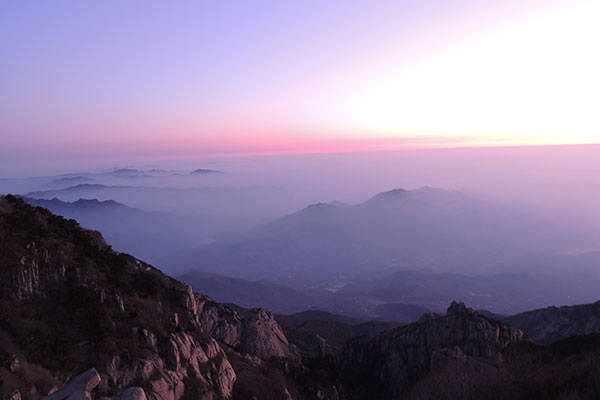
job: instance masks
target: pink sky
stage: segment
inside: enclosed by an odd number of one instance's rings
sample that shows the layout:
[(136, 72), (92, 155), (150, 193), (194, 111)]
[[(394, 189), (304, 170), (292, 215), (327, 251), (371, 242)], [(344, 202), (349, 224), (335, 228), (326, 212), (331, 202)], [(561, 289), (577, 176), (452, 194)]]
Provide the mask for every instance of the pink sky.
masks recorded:
[(534, 0), (493, 2), (472, 0), (408, 2), (388, 1), (373, 3), (340, 0), (325, 3), (317, 1), (285, 2), (264, 1), (217, 4), (186, 2), (176, 6), (150, 1), (145, 7), (114, 1), (93, 4), (65, 1), (32, 8), (18, 3), (0, 4), (2, 66), (0, 104), (0, 167), (67, 160), (240, 155), (254, 154), (375, 151), (428, 147), (535, 145), (600, 142), (600, 123), (597, 117), (600, 61), (596, 40), (600, 35), (600, 3), (580, 0), (567, 2)]

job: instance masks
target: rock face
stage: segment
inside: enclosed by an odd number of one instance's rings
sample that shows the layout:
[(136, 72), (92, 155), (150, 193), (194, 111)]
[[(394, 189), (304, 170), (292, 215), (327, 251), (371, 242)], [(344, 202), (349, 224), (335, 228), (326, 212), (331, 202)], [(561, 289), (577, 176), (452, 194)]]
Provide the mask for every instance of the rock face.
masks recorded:
[(357, 338), (348, 342), (339, 357), (339, 363), (341, 371), (349, 385), (349, 397), (359, 399), (379, 399), (394, 398), (405, 392), (417, 381), (429, 373), (432, 367), (437, 368), (449, 362), (461, 362), (466, 356), (494, 360), (502, 360), (501, 353), (507, 346), (528, 340), (524, 333), (518, 329), (487, 318), (466, 307), (463, 303), (452, 302), (445, 317), (433, 313), (424, 315), (419, 321), (372, 338)]
[[(91, 391), (101, 382), (101, 378), (97, 371), (93, 368), (82, 373), (71, 381), (63, 388), (39, 400), (82, 400), (91, 399)], [(143, 389), (138, 387), (131, 387), (125, 389), (114, 396), (111, 400), (146, 400), (147, 398)]]
[(582, 335), (600, 332), (600, 301), (595, 303), (582, 305), (557, 307), (551, 307), (522, 313), (502, 319), (512, 325), (520, 328), (539, 343), (547, 344), (557, 340), (577, 335)]
[(42, 400), (83, 400), (91, 398), (91, 391), (100, 383), (101, 378), (97, 371), (93, 368), (84, 372), (69, 382), (67, 386), (43, 398)]
[[(16, 388), (24, 400), (46, 396), (56, 388), (64, 386), (74, 372), (94, 364), (101, 379), (94, 390), (97, 397), (110, 397), (130, 386), (141, 387), (149, 400), (178, 400), (184, 398), (212, 400), (236, 398), (236, 387), (248, 388), (243, 379), (254, 379), (248, 371), (271, 376), (272, 385), (247, 389), (260, 398), (265, 390), (288, 390), (297, 398), (310, 398), (311, 394), (293, 382), (298, 377), (287, 375), (283, 366), (271, 359), (294, 356), (287, 339), (270, 312), (258, 309), (241, 314), (204, 296), (193, 294), (191, 287), (166, 276), (151, 266), (129, 255), (114, 252), (104, 241), (100, 233), (81, 229), (75, 221), (55, 216), (46, 210), (29, 206), (17, 197), (0, 197), (0, 285), (0, 359), (7, 359), (0, 364), (0, 396), (2, 400)], [(301, 378), (312, 382), (315, 390), (330, 390), (337, 383), (321, 382), (305, 370)], [(62, 394), (76, 382), (49, 396), (53, 400), (70, 397)], [(120, 396), (139, 395), (129, 390)]]
[(265, 358), (272, 357), (291, 357), (292, 353), (287, 338), (275, 320), (273, 314), (263, 309), (257, 308), (241, 314), (231, 308), (215, 302), (206, 295), (196, 294), (196, 301), (200, 326), (203, 331), (228, 345), (239, 349), (245, 352)]

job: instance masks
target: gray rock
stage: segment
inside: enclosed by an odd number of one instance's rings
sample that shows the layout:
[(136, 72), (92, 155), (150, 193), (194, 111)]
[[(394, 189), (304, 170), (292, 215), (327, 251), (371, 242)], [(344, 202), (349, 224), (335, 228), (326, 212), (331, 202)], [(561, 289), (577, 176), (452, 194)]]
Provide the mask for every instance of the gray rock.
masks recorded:
[(79, 375), (68, 383), (64, 388), (57, 391), (48, 396), (41, 399), (42, 400), (82, 400), (91, 399), (90, 392), (100, 383), (101, 378), (95, 368), (92, 368)]

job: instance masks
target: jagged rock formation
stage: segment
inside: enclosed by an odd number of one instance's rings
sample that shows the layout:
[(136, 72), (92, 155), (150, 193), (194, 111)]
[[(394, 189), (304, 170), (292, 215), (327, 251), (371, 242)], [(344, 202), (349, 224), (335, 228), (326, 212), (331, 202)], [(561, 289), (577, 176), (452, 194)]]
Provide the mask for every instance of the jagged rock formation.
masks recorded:
[(262, 357), (291, 357), (292, 353), (287, 338), (275, 320), (272, 314), (260, 308), (241, 314), (231, 308), (215, 302), (206, 295), (195, 294), (200, 324), (203, 331), (232, 347), (238, 348), (245, 352)]
[[(92, 368), (79, 375), (71, 381), (63, 388), (52, 393), (39, 400), (82, 400), (91, 399), (91, 391), (101, 382), (101, 378), (96, 369)], [(116, 394), (109, 400), (146, 400), (147, 398), (143, 389), (138, 387), (129, 387)]]
[[(236, 390), (260, 397), (265, 388), (256, 388), (244, 381), (258, 370), (271, 376), (269, 391), (287, 391), (300, 398), (310, 398), (312, 390), (326, 393), (337, 388), (336, 383), (312, 376), (312, 371), (305, 370), (298, 375), (310, 385), (297, 385), (282, 366), (270, 358), (293, 356), (286, 338), (271, 314), (261, 309), (250, 310), (243, 315), (192, 291), (190, 286), (169, 278), (153, 267), (131, 256), (114, 252), (104, 241), (100, 233), (81, 229), (75, 221), (55, 216), (44, 209), (31, 207), (17, 197), (0, 198), (0, 296), (0, 356), (18, 358), (20, 367), (13, 362), (0, 366), (0, 396), (3, 400), (15, 387), (24, 400), (46, 395), (69, 380), (73, 373), (94, 365), (102, 378), (94, 392), (99, 397), (109, 397), (129, 386), (142, 387), (150, 400), (175, 400), (186, 398), (213, 400), (236, 398)], [(300, 371), (302, 362), (290, 360)], [(18, 374), (9, 371), (18, 368)]]
[(577, 335), (583, 335), (598, 332), (600, 332), (600, 301), (595, 303), (582, 305), (557, 307), (550, 307), (542, 309), (530, 311), (504, 318), (502, 319), (512, 325), (520, 328), (539, 343), (551, 343), (557, 340)]
[[(509, 345), (529, 340), (524, 333), (518, 329), (487, 318), (466, 307), (463, 303), (452, 302), (445, 317), (432, 313), (426, 314), (418, 321), (372, 338), (357, 338), (348, 342), (339, 357), (339, 363), (342, 374), (346, 377), (350, 398), (363, 399), (377, 399), (394, 398), (405, 392), (413, 384), (429, 372), (432, 364), (439, 364), (441, 358), (448, 358), (447, 354), (454, 354), (453, 358), (460, 359), (464, 355), (492, 360), (502, 360), (501, 351)], [(448, 353), (449, 349), (455, 353)]]
[(91, 396), (91, 391), (100, 383), (101, 378), (97, 371), (93, 368), (84, 372), (72, 380), (63, 388), (40, 400), (80, 400), (89, 399)]

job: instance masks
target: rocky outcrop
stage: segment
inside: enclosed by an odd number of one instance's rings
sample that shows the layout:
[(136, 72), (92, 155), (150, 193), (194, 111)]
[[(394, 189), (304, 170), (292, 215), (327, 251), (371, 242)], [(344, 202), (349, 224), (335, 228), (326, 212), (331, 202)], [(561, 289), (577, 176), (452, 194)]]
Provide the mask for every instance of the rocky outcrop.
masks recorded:
[(552, 306), (547, 308), (526, 312), (505, 318), (502, 320), (521, 329), (539, 343), (548, 344), (557, 340), (577, 335), (582, 335), (600, 332), (600, 301), (592, 304), (557, 307)]
[(503, 349), (512, 344), (529, 340), (523, 332), (500, 322), (489, 319), (467, 307), (462, 303), (453, 302), (448, 309), (446, 315), (426, 314), (418, 321), (372, 338), (359, 338), (351, 340), (347, 343), (339, 357), (340, 370), (348, 384), (349, 397), (359, 399), (380, 399), (393, 398), (404, 392), (433, 368), (437, 368), (448, 360), (461, 361), (466, 356), (501, 361)]
[[(73, 372), (85, 365), (95, 365), (101, 378), (95, 391), (99, 397), (108, 397), (128, 387), (141, 387), (149, 400), (178, 400), (184, 397), (209, 400), (232, 399), (238, 375), (230, 361), (230, 357), (257, 357), (250, 367), (277, 374), (280, 366), (263, 364), (260, 360), (292, 356), (287, 339), (271, 313), (258, 309), (241, 314), (204, 296), (193, 294), (191, 287), (166, 276), (151, 266), (129, 255), (114, 252), (103, 240), (99, 233), (81, 229), (75, 221), (55, 216), (43, 209), (32, 207), (15, 197), (0, 198), (0, 279), (4, 283), (0, 288), (0, 393), (3, 400), (15, 388), (25, 400), (48, 395), (54, 387), (64, 385)], [(290, 384), (287, 379), (282, 379), (281, 386)], [(122, 393), (129, 396), (134, 392)]]
[[(92, 398), (91, 392), (95, 389), (102, 380), (97, 371), (93, 367), (79, 375), (68, 383), (65, 387), (39, 400), (87, 400)], [(142, 388), (138, 387), (129, 387), (116, 394), (109, 400), (147, 400), (146, 394)]]
[(285, 335), (275, 319), (272, 313), (260, 308), (249, 310), (242, 314), (229, 307), (213, 301), (208, 296), (197, 294), (196, 298), (199, 326), (203, 331), (230, 346), (250, 354), (265, 358), (272, 357), (292, 357), (293, 353)]
[(72, 380), (63, 388), (40, 400), (82, 400), (91, 399), (91, 391), (100, 383), (101, 378), (97, 371), (93, 368), (84, 372)]

